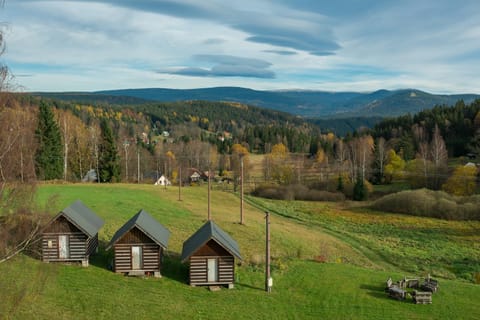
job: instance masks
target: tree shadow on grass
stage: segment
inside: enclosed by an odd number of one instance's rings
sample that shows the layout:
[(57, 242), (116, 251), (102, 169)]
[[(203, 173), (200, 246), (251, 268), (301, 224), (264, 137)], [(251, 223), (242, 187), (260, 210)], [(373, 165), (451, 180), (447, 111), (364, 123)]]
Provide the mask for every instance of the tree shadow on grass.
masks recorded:
[(91, 255), (89, 260), (89, 264), (96, 267), (108, 270), (113, 270), (113, 250), (106, 251), (106, 248), (108, 244), (108, 242), (101, 240), (99, 242), (98, 248), (98, 252), (95, 253)]
[(162, 266), (161, 271), (162, 276), (172, 279), (183, 284), (188, 284), (188, 280), (189, 270), (187, 265), (181, 262), (179, 253), (176, 253), (167, 251), (164, 257)]
[(362, 284), (359, 289), (367, 291), (367, 294), (373, 297), (380, 299), (389, 299), (388, 295), (385, 291), (385, 287), (384, 286), (368, 284)]

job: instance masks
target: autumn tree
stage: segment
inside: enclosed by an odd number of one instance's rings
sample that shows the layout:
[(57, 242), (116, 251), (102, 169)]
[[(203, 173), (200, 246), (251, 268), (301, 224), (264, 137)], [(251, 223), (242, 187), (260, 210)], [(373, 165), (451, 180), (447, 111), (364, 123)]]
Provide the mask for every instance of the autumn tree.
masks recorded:
[[(35, 162), (36, 155), (35, 146), (36, 142), (34, 112), (31, 108), (19, 105), (9, 92), (11, 90), (10, 83), (11, 79), (8, 67), (0, 62), (0, 218), (0, 263), (4, 262), (26, 249), (34, 242), (44, 221), (34, 208), (36, 187), (35, 180), (35, 173), (36, 169)], [(0, 26), (0, 56), (4, 51), (3, 30)], [(6, 107), (7, 100), (11, 106)], [(26, 287), (19, 291), (25, 291)]]
[(396, 154), (395, 150), (391, 149), (390, 149), (387, 154), (387, 160), (385, 168), (385, 179), (387, 183), (391, 183), (393, 179), (399, 179), (403, 177), (405, 165), (406, 164), (404, 160), (398, 155)]
[(39, 106), (38, 123), (35, 134), (37, 143), (36, 159), (36, 167), (37, 177), (44, 180), (58, 179), (62, 177), (63, 169), (63, 152), (60, 129), (56, 121), (51, 107), (42, 101)]
[(431, 160), (433, 164), (433, 189), (439, 189), (441, 184), (442, 179), (442, 175), (446, 174), (447, 166), (448, 154), (444, 140), (440, 132), (438, 125), (435, 125), (434, 132), (433, 130), (432, 140), (430, 144)]
[(375, 181), (378, 183), (383, 183), (384, 181), (384, 175), (385, 167), (387, 159), (388, 151), (386, 140), (382, 137), (381, 137), (376, 140), (376, 141), (374, 149), (374, 173)]
[(348, 142), (348, 148), (347, 157), (350, 170), (350, 177), (352, 182), (358, 181), (356, 179), (366, 180), (370, 169), (373, 158), (374, 143), (373, 138), (369, 135), (358, 137), (353, 139)]
[(271, 152), (265, 156), (264, 171), (269, 173), (268, 177), (281, 184), (288, 184), (292, 182), (293, 178), (293, 169), (290, 160), (288, 148), (282, 143), (278, 143), (273, 146)]
[(57, 118), (62, 137), (63, 147), (63, 176), (64, 180), (81, 180), (86, 173), (89, 156), (88, 135), (88, 131), (86, 126), (82, 120), (76, 116), (69, 110), (63, 110), (56, 110)]
[(442, 185), (442, 189), (447, 192), (454, 195), (459, 196), (466, 196), (473, 195), (476, 190), (476, 179), (478, 171), (475, 165), (463, 166), (462, 165), (456, 167), (453, 173), (446, 182)]

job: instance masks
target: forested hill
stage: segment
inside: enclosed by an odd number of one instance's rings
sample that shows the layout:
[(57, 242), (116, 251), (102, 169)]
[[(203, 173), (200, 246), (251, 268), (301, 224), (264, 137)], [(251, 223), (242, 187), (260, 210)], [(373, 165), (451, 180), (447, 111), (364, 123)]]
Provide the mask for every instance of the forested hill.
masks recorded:
[(431, 109), (420, 112), (414, 115), (407, 115), (383, 120), (374, 126), (372, 130), (372, 135), (377, 138), (382, 137), (387, 140), (395, 141), (397, 146), (397, 150), (402, 152), (406, 159), (412, 159), (415, 155), (415, 151), (418, 147), (419, 141), (429, 141), (436, 125), (437, 126), (445, 140), (446, 147), (450, 156), (456, 157), (460, 156), (464, 156), (468, 153), (473, 153), (480, 156), (480, 99), (466, 105), (461, 99), (454, 105), (449, 107), (445, 106), (437, 106)]
[(470, 103), (479, 98), (480, 95), (471, 94), (443, 95), (432, 94), (415, 89), (393, 90), (379, 90), (371, 93), (353, 92), (334, 92), (295, 90), (273, 91), (263, 91), (233, 87), (215, 87), (217, 88), (189, 89), (184, 90), (155, 88), (104, 91), (98, 92), (102, 94), (126, 96), (159, 101), (201, 100), (218, 101), (233, 101), (266, 108), (288, 112), (297, 115), (309, 117), (330, 116), (368, 117), (375, 116), (385, 117), (403, 115), (409, 113), (413, 113), (432, 108), (437, 105), (453, 105), (459, 100), (464, 100), (465, 103)]
[[(57, 109), (69, 110), (86, 124), (95, 123), (106, 117), (112, 124), (116, 134), (125, 138), (133, 138), (143, 132), (151, 139), (168, 131), (170, 140), (186, 142), (196, 140), (207, 141), (213, 144), (217, 144), (219, 152), (228, 152), (232, 144), (239, 143), (247, 144), (252, 151), (263, 153), (272, 145), (281, 142), (285, 144), (292, 152), (303, 152), (308, 151), (314, 138), (320, 134), (319, 127), (299, 117), (283, 112), (231, 102), (187, 101), (161, 103), (155, 102), (124, 104), (116, 104), (114, 99), (104, 99), (97, 101), (93, 98), (97, 95), (78, 95), (69, 93), (58, 96), (51, 94), (48, 98), (25, 94), (18, 95), (19, 99), (24, 101), (23, 105), (39, 105), (41, 101)], [(86, 98), (93, 103), (78, 102), (77, 98)]]
[(448, 95), (437, 95), (414, 89), (394, 90), (380, 90), (368, 93), (362, 92), (334, 92), (295, 90), (273, 91), (263, 91), (237, 87), (215, 87), (213, 88), (191, 89), (172, 89), (158, 88), (130, 89), (77, 93), (34, 93), (36, 95), (86, 103), (92, 103), (92, 101), (109, 101), (118, 104), (124, 104), (128, 101), (135, 103), (149, 101), (170, 102), (195, 100), (236, 102), (290, 113), (296, 115), (307, 117), (367, 117), (378, 116), (382, 117), (403, 115), (409, 113), (413, 113), (432, 108), (436, 105), (452, 105), (461, 100), (468, 104), (479, 98), (480, 95), (470, 94)]

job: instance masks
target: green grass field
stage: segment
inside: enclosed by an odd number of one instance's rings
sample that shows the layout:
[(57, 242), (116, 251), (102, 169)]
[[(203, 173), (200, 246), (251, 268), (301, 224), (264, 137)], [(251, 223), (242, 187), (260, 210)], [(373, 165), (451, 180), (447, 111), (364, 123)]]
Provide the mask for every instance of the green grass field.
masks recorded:
[[(53, 215), (76, 199), (80, 199), (107, 222), (100, 232), (101, 247), (105, 246), (117, 228), (139, 210), (143, 208), (168, 228), (172, 233), (162, 278), (131, 278), (115, 274), (106, 268), (112, 253), (101, 250), (92, 260), (89, 268), (74, 265), (46, 264), (21, 254), (0, 266), (0, 319), (299, 319), (477, 319), (480, 312), (480, 287), (471, 281), (473, 272), (480, 272), (479, 252), (480, 222), (448, 222), (439, 220), (368, 212), (362, 209), (347, 209), (336, 204), (274, 201), (249, 197), (245, 209), (245, 225), (239, 225), (239, 199), (231, 193), (216, 191), (212, 193), (212, 218), (238, 241), (244, 260), (237, 269), (235, 289), (212, 292), (200, 287), (192, 288), (187, 283), (188, 269), (177, 258), (184, 242), (207, 218), (206, 187), (191, 187), (182, 189), (182, 201), (178, 201), (178, 189), (166, 189), (144, 185), (43, 185), (38, 190), (38, 203), (48, 208)], [(425, 276), (428, 271), (440, 279), (440, 291), (434, 295), (432, 305), (420, 305), (388, 299), (383, 291), (385, 281), (390, 275), (395, 281), (405, 276)], [(264, 293), (264, 209), (272, 212), (272, 244), (274, 288), (271, 294)], [(314, 262), (323, 256), (328, 263)]]

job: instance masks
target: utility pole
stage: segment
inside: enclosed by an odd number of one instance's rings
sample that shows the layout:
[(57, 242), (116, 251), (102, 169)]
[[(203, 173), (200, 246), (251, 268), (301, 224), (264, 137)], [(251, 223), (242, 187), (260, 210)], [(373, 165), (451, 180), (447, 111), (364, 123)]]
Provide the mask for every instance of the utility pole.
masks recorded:
[(137, 143), (137, 182), (139, 185), (140, 181), (140, 149)]
[(129, 144), (128, 140), (125, 140), (123, 144), (124, 149), (125, 153), (125, 181), (128, 182), (128, 148), (130, 144)]
[(164, 179), (164, 188), (166, 191), (167, 187), (167, 180), (168, 182), (167, 176), (166, 169), (167, 171), (166, 167), (167, 169), (167, 164), (165, 161), (164, 166), (164, 175), (163, 173)]
[(181, 188), (182, 180), (182, 176), (181, 165), (179, 168), (179, 179), (178, 177), (179, 181), (178, 179), (179, 184), (179, 188), (178, 201), (182, 201), (181, 196)]
[(243, 213), (244, 205), (244, 201), (243, 197), (244, 191), (243, 186), (244, 188), (244, 169), (243, 154), (241, 154), (240, 157), (241, 174), (240, 183), (241, 181), (240, 188), (240, 224), (244, 225)]
[(265, 290), (266, 292), (270, 293), (272, 288), (273, 282), (270, 272), (270, 229), (269, 212), (267, 211), (265, 216), (266, 222), (266, 260), (265, 281)]
[(211, 187), (211, 180), (210, 176), (211, 176), (210, 166), (209, 165), (208, 172), (208, 221), (212, 220), (211, 219), (211, 208), (210, 204), (211, 198), (210, 199)]

